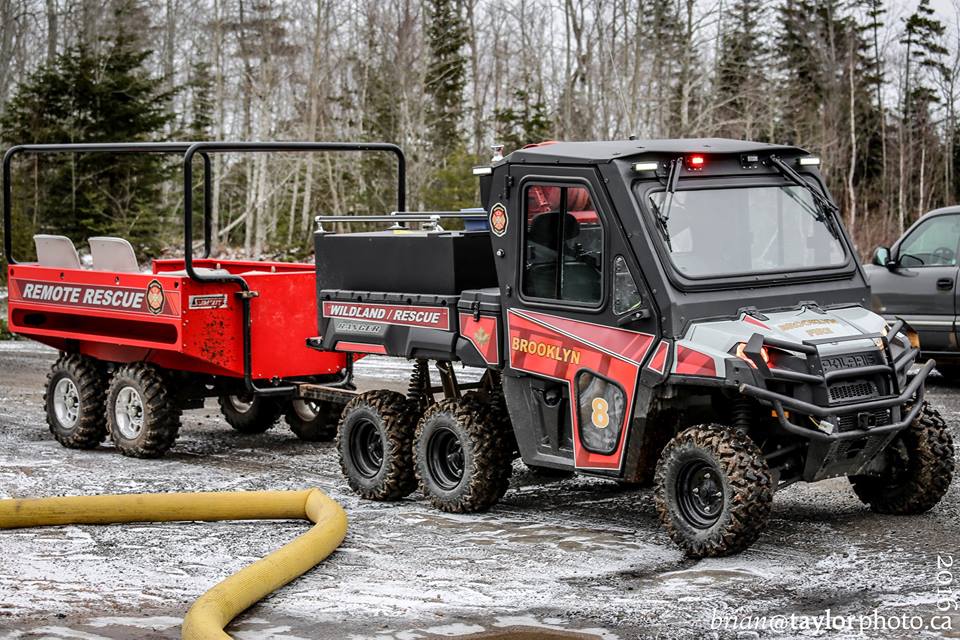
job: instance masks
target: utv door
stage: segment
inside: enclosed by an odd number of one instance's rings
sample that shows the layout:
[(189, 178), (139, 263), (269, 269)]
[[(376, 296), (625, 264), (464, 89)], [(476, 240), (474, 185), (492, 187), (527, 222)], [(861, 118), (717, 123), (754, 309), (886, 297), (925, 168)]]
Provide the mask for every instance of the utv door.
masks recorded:
[[(640, 370), (655, 345), (656, 326), (649, 307), (650, 301), (607, 196), (594, 168), (509, 166), (508, 188), (491, 208), (491, 223), (506, 324), (504, 388), (516, 429), (519, 447), (526, 463), (543, 466), (569, 466), (617, 475), (623, 465), (628, 428), (636, 401)], [(506, 225), (497, 218), (505, 213)]]
[(901, 316), (919, 332), (921, 348), (927, 353), (957, 349), (955, 333), (956, 323), (958, 262), (957, 253), (960, 249), (960, 214), (932, 215), (917, 222), (893, 248), (892, 255), (896, 265), (890, 268), (876, 267), (870, 269), (870, 285), (880, 313), (887, 317)]

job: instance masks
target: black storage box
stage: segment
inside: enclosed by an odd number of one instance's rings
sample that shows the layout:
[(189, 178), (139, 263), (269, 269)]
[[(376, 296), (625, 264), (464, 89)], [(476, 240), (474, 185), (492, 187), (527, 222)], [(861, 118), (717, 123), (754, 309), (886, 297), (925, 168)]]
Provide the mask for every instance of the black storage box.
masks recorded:
[(430, 232), (405, 230), (341, 234), (316, 232), (315, 241), (318, 291), (327, 289), (445, 295), (458, 295), (462, 290), (497, 286), (497, 280), (489, 231), (458, 231)]

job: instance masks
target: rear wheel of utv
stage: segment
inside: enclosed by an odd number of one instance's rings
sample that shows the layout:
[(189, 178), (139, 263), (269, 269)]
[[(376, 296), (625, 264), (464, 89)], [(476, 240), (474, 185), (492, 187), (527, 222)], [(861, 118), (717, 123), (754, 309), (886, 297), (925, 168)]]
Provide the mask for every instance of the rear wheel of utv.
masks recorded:
[(285, 420), (295, 435), (301, 440), (316, 442), (330, 441), (335, 438), (338, 423), (343, 409), (342, 405), (322, 401), (296, 398), (288, 404), (285, 414)]
[(170, 391), (167, 377), (158, 369), (148, 364), (136, 363), (123, 366), (113, 374), (107, 393), (107, 418), (110, 435), (114, 444), (123, 455), (139, 458), (153, 458), (161, 456), (174, 444), (179, 432), (181, 410)]
[(766, 525), (771, 509), (774, 490), (767, 464), (758, 448), (748, 436), (738, 431), (718, 425), (699, 425), (685, 430), (671, 440), (663, 450), (655, 474), (655, 502), (660, 519), (671, 538), (687, 555), (696, 558), (729, 555), (744, 550), (756, 540)]
[(415, 405), (400, 393), (384, 390), (362, 393), (349, 402), (343, 412), (337, 431), (336, 442), (342, 470), (350, 487), (363, 498), (383, 501), (398, 500), (410, 494), (417, 487), (413, 466), (412, 442), (418, 413)]
[(106, 377), (99, 363), (89, 358), (76, 354), (61, 354), (48, 375), (44, 398), (48, 427), (55, 438), (64, 448), (89, 449), (97, 447), (106, 437), (107, 431), (105, 403)]
[(255, 434), (262, 433), (274, 426), (283, 411), (282, 406), (278, 400), (261, 396), (254, 396), (248, 393), (243, 394), (219, 396), (218, 400), (222, 415), (234, 430), (246, 434)]
[(886, 464), (881, 476), (851, 476), (850, 481), (857, 497), (879, 514), (913, 515), (926, 512), (938, 503), (947, 492), (954, 472), (954, 446), (946, 424), (938, 412), (925, 402), (913, 423), (899, 434), (881, 455), (886, 456)]
[(512, 444), (496, 410), (476, 397), (465, 396), (461, 401), (443, 400), (431, 406), (424, 415), (418, 426), (414, 446), (417, 476), (422, 490), (434, 506), (446, 512), (465, 513), (486, 510), (500, 499), (508, 489), (512, 466)]

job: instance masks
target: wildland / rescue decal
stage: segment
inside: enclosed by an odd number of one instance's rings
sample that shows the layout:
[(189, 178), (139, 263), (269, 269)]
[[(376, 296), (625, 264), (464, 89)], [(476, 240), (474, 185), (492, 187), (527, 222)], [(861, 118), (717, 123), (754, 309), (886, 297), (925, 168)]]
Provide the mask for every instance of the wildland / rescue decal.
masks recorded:
[(11, 300), (58, 306), (78, 307), (101, 310), (174, 315), (165, 298), (163, 290), (158, 281), (152, 280), (146, 288), (107, 286), (18, 279), (12, 279)]
[(581, 353), (579, 350), (522, 338), (514, 336), (511, 342), (511, 348), (513, 352), (524, 353), (571, 364), (579, 364), (581, 359)]
[(445, 307), (395, 305), (325, 301), (323, 305), (323, 317), (362, 321), (394, 325), (421, 327), (445, 330), (449, 330), (449, 310)]

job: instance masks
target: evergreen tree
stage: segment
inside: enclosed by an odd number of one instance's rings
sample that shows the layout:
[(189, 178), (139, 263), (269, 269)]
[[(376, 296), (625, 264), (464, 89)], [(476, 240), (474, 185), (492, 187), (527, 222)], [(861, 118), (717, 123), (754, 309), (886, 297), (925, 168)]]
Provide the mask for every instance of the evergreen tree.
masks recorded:
[(467, 32), (461, 13), (459, 0), (427, 0), (428, 14), (427, 37), (429, 47), (430, 61), (425, 78), (425, 91), (429, 101), (427, 112), (432, 148), (443, 157), (463, 142), (460, 128), (463, 112), (463, 91), (466, 80), (466, 58), (462, 52), (467, 40)]
[(760, 105), (769, 99), (766, 94), (763, 67), (767, 50), (761, 31), (761, 23), (765, 10), (762, 5), (751, 0), (736, 0), (725, 18), (716, 76), (716, 92), (718, 107), (718, 120), (722, 123), (721, 132), (732, 137), (759, 137), (752, 123), (762, 112)]
[(505, 154), (529, 144), (541, 142), (549, 139), (553, 126), (546, 103), (542, 98), (535, 98), (528, 92), (518, 88), (513, 95), (514, 100), (518, 106), (495, 110), (494, 119), (496, 127), (496, 140), (505, 146)]
[[(157, 140), (173, 117), (166, 109), (168, 96), (161, 91), (161, 81), (151, 76), (143, 67), (151, 52), (134, 50), (121, 32), (102, 48), (102, 53), (94, 53), (82, 45), (60, 54), (51, 66), (41, 67), (21, 85), (0, 122), (3, 139), (9, 143), (65, 143)], [(39, 192), (20, 212), (22, 218), (35, 220), (37, 230), (66, 234), (79, 244), (94, 235), (117, 235), (128, 238), (142, 256), (163, 246), (161, 235), (160, 186), (168, 174), (163, 158), (153, 155), (77, 154), (73, 156), (45, 156), (19, 172), (14, 179), (19, 193), (31, 193), (35, 185)], [(29, 248), (20, 246), (20, 255), (29, 255)]]

